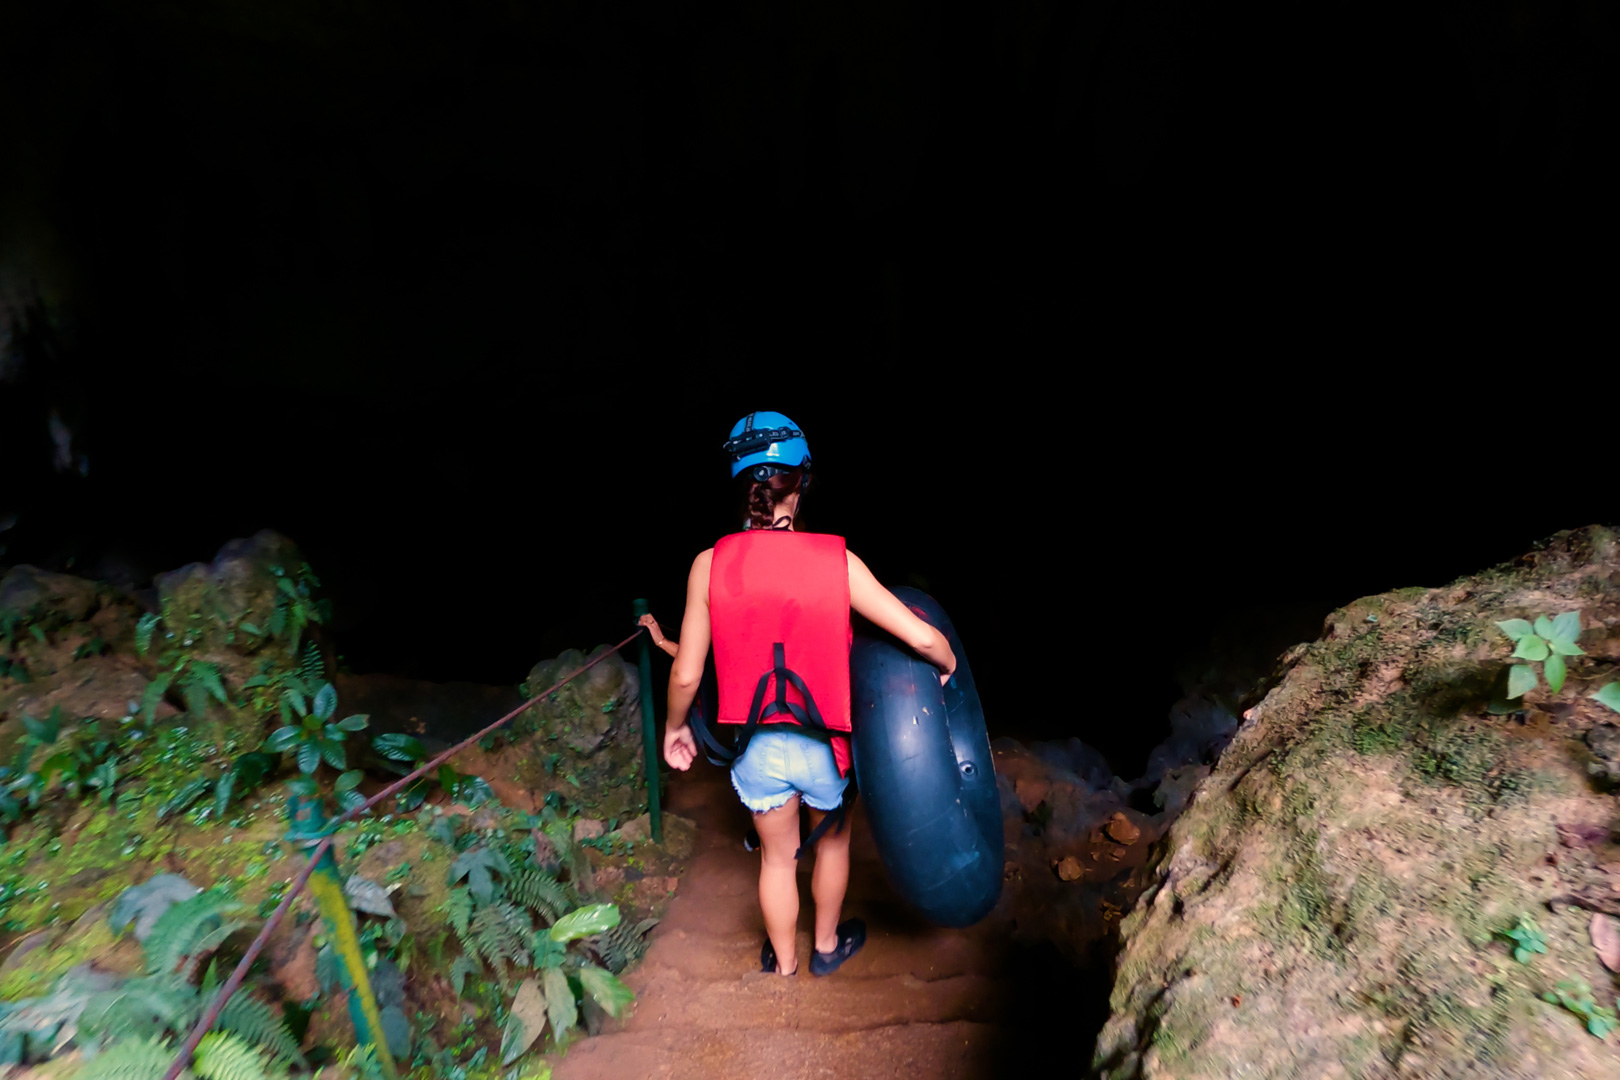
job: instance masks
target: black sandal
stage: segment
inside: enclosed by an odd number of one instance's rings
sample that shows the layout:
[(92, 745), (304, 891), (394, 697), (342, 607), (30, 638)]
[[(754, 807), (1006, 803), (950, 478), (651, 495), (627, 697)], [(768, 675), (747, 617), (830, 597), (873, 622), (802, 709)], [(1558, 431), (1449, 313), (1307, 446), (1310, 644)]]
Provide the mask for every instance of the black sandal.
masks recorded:
[(761, 972), (769, 974), (784, 974), (788, 976), (796, 975), (797, 968), (792, 972), (782, 973), (778, 972), (778, 961), (772, 944), (767, 936), (763, 945), (761, 955)]
[(814, 950), (810, 966), (812, 975), (821, 976), (831, 974), (864, 946), (866, 938), (866, 929), (863, 919), (853, 918), (837, 925), (838, 944), (833, 951), (826, 953)]

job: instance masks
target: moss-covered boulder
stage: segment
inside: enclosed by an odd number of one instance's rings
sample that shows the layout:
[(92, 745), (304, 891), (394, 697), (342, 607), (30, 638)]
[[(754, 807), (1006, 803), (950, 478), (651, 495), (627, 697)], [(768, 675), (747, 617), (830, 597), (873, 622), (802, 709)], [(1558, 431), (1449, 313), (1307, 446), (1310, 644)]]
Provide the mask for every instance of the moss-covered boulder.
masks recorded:
[(308, 572), (302, 554), (291, 540), (267, 529), (248, 538), (227, 541), (210, 563), (192, 563), (154, 578), (166, 633), (186, 647), (246, 656), (291, 640), (284, 625), (272, 626), (280, 608), (284, 624), (290, 604), (310, 598), (297, 595), (300, 574)]
[[(639, 677), (635, 668), (614, 654), (519, 716), (515, 729), (525, 751), (519, 777), (535, 793), (559, 792), (585, 815), (598, 818), (627, 820), (647, 810)], [(588, 656), (574, 649), (535, 665), (525, 682), (528, 694), (542, 691), (604, 651), (605, 645)]]
[(38, 679), (65, 671), (80, 659), (109, 654), (133, 655), (134, 628), (141, 609), (132, 596), (110, 586), (21, 564), (0, 575), (0, 686)]
[[(1561, 533), (1519, 561), (1443, 587), (1406, 589), (1358, 601), (1330, 615), (1320, 640), (1290, 650), (1269, 694), (1245, 711), (1243, 727), (1167, 836), (1142, 898), (1125, 920), (1109, 1020), (1100, 1036), (1095, 1065), (1110, 1080), (1248, 1077), (1587, 1077), (1620, 1075), (1616, 1035), (1605, 1033), (1618, 988), (1593, 947), (1595, 911), (1619, 910), (1620, 846), (1613, 841), (1617, 807), (1587, 735), (1616, 715), (1590, 696), (1620, 664), (1620, 545), (1608, 530)], [(1542, 682), (1520, 700), (1500, 702), (1513, 645), (1494, 623), (1580, 610), (1582, 656), (1570, 656), (1568, 684), (1556, 695)], [(1515, 952), (1505, 934), (1517, 928), (1522, 940), (1544, 939), (1545, 952)]]

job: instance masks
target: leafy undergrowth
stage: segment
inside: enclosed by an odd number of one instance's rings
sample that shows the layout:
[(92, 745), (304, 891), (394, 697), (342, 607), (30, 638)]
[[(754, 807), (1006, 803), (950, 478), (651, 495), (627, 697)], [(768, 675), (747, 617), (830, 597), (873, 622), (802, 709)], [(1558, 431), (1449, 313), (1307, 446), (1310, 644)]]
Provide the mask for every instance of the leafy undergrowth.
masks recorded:
[[(1330, 615), (1322, 638), (1286, 653), (1280, 681), (1246, 716), (1244, 728), (1169, 834), (1153, 883), (1122, 926), (1123, 949), (1095, 1065), (1106, 1077), (1461, 1076), (1575, 1077), (1620, 1073), (1620, 1051), (1613, 1043), (1615, 983), (1593, 949), (1593, 911), (1613, 903), (1620, 874), (1610, 762), (1620, 741), (1613, 712), (1592, 697), (1620, 663), (1620, 562), (1612, 534), (1595, 528), (1557, 536), (1523, 559), (1440, 589), (1408, 589), (1360, 600)], [(1546, 685), (1509, 699), (1513, 644), (1497, 623), (1579, 611), (1581, 654), (1570, 651), (1559, 694)]]
[[(366, 716), (339, 717), (328, 657), (312, 635), (325, 619), (314, 576), (285, 538), (264, 534), (226, 545), (213, 564), (197, 564), (158, 578), (161, 611), (142, 614), (131, 599), (81, 580), (18, 566), (0, 583), (0, 956), (0, 1064), (29, 1063), (43, 1076), (157, 1076), (221, 979), (280, 901), (305, 860), (287, 841), (289, 793), (350, 808), (425, 757), (420, 742), (401, 734), (370, 735)], [(630, 997), (616, 976), (638, 958), (675, 885), (693, 836), (689, 822), (667, 817), (663, 845), (650, 842), (645, 815), (629, 821), (582, 819), (580, 804), (554, 791), (529, 812), (502, 805), (494, 791), (519, 791), (512, 777), (443, 768), (336, 831), (334, 850), (389, 1043), (402, 1071), (419, 1077), (524, 1077), (526, 1064), (626, 1008)], [(376, 1075), (376, 1060), (358, 1049), (335, 950), (311, 898), (297, 899), (243, 984), (239, 1009), (261, 1008), (288, 1043), (208, 1041), (190, 1065), (197, 1076)], [(211, 903), (178, 952), (130, 905), (185, 906), (197, 895)], [(88, 1009), (113, 1000), (139, 1006), (108, 1040)], [(633, 682), (607, 689), (633, 697)]]
[[(690, 824), (672, 817), (662, 847), (645, 837), (645, 817), (599, 834), (555, 804), (529, 815), (487, 800), (476, 807), (430, 801), (411, 814), (362, 820), (339, 831), (337, 863), (360, 926), (360, 943), (401, 1071), (426, 1079), (506, 1076), (527, 1054), (556, 1048), (629, 1005), (629, 993), (615, 977), (641, 957), (647, 935), (673, 890), (679, 855), (690, 850)], [(56, 1030), (28, 1033), (43, 1005), (49, 1018), (87, 994), (172, 974), (177, 964), (194, 972), (216, 949), (221, 971), (230, 969), (303, 862), (281, 842), (286, 829), (279, 794), (267, 794), (228, 823), (180, 819), (157, 826), (148, 838), (169, 873), (156, 875), (138, 847), (126, 858), (109, 856), (129, 839), (113, 826), (92, 830), (88, 822), (110, 818), (105, 808), (91, 803), (87, 823), (64, 840), (53, 855), (40, 820), (19, 829), (8, 849), (35, 854), (22, 867), (44, 884), (12, 917), (44, 924), (13, 939), (0, 979), (0, 1061), (65, 1059), (83, 1066), (83, 1042), (55, 1045)], [(305, 1057), (262, 1063), (273, 1070), (325, 1066), (327, 1075), (368, 1075), (365, 1057), (351, 1055), (355, 1039), (336, 957), (314, 906), (305, 897), (296, 904), (243, 991), (244, 1000), (266, 1002)], [(156, 889), (167, 880), (209, 883), (206, 895), (227, 903), (231, 918), (202, 952), (183, 949), (154, 964), (152, 938), (139, 945), (126, 908), (137, 884)], [(171, 997), (165, 1022), (129, 1033), (174, 1047), (199, 1014), (204, 996)], [(28, 1040), (5, 1050), (5, 1015), (16, 1015)]]

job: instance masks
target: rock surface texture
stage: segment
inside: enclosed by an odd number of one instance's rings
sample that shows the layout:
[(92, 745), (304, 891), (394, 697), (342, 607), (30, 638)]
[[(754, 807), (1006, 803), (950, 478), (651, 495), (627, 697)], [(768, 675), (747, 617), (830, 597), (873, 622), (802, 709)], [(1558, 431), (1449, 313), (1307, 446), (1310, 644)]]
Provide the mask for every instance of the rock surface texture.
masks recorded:
[[(1137, 906), (1125, 919), (1109, 1019), (1100, 1037), (1094, 1065), (1109, 1080), (1251, 1077), (1620, 1077), (1620, 1046), (1599, 1012), (1544, 1001), (1562, 988), (1572, 1002), (1589, 986), (1593, 1008), (1614, 1016), (1616, 985), (1596, 947), (1611, 938), (1592, 912), (1620, 910), (1620, 850), (1610, 830), (1616, 818), (1604, 726), (1620, 718), (1589, 695), (1615, 678), (1620, 655), (1620, 546), (1606, 529), (1559, 534), (1516, 562), (1442, 588), (1403, 590), (1359, 600), (1331, 614), (1318, 641), (1289, 650), (1265, 695), (1167, 833)], [(1498, 714), (1512, 645), (1495, 622), (1578, 611), (1583, 629), (1562, 693), (1552, 694), (1544, 679), (1506, 714)], [(1525, 918), (1545, 940), (1545, 952), (1523, 952), (1505, 936)]]
[[(519, 717), (513, 727), (523, 751), (517, 770), (518, 778), (538, 794), (555, 790), (596, 818), (625, 820), (647, 811), (639, 677), (636, 668), (617, 655), (612, 655)], [(605, 645), (588, 655), (573, 649), (533, 666), (525, 683), (526, 693), (533, 694), (545, 690), (604, 651)]]

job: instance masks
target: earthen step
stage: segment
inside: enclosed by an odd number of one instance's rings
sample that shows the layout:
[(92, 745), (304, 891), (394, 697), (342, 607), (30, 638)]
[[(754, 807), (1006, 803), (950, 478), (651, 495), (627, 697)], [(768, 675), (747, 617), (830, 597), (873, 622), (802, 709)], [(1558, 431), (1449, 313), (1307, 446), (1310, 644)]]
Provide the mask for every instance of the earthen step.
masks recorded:
[(925, 981), (908, 974), (866, 977), (815, 978), (806, 971), (791, 978), (757, 972), (740, 978), (705, 981), (694, 979), (689, 972), (651, 961), (631, 984), (639, 993), (634, 1015), (637, 1028), (653, 1024), (691, 1030), (725, 1030), (737, 1023), (774, 1024), (785, 1030), (847, 1032), (908, 1024), (958, 1021), (989, 1022), (1004, 1016), (1014, 998), (1008, 985), (975, 973)]
[(963, 1080), (997, 1075), (995, 1065), (1003, 1036), (993, 1025), (960, 1020), (937, 1024), (913, 1023), (840, 1031), (747, 1027), (697, 1031), (659, 1030), (604, 1034), (578, 1043), (556, 1065), (553, 1080), (580, 1080), (606, 1076), (668, 1080), (873, 1080), (893, 1078), (908, 1080)]

